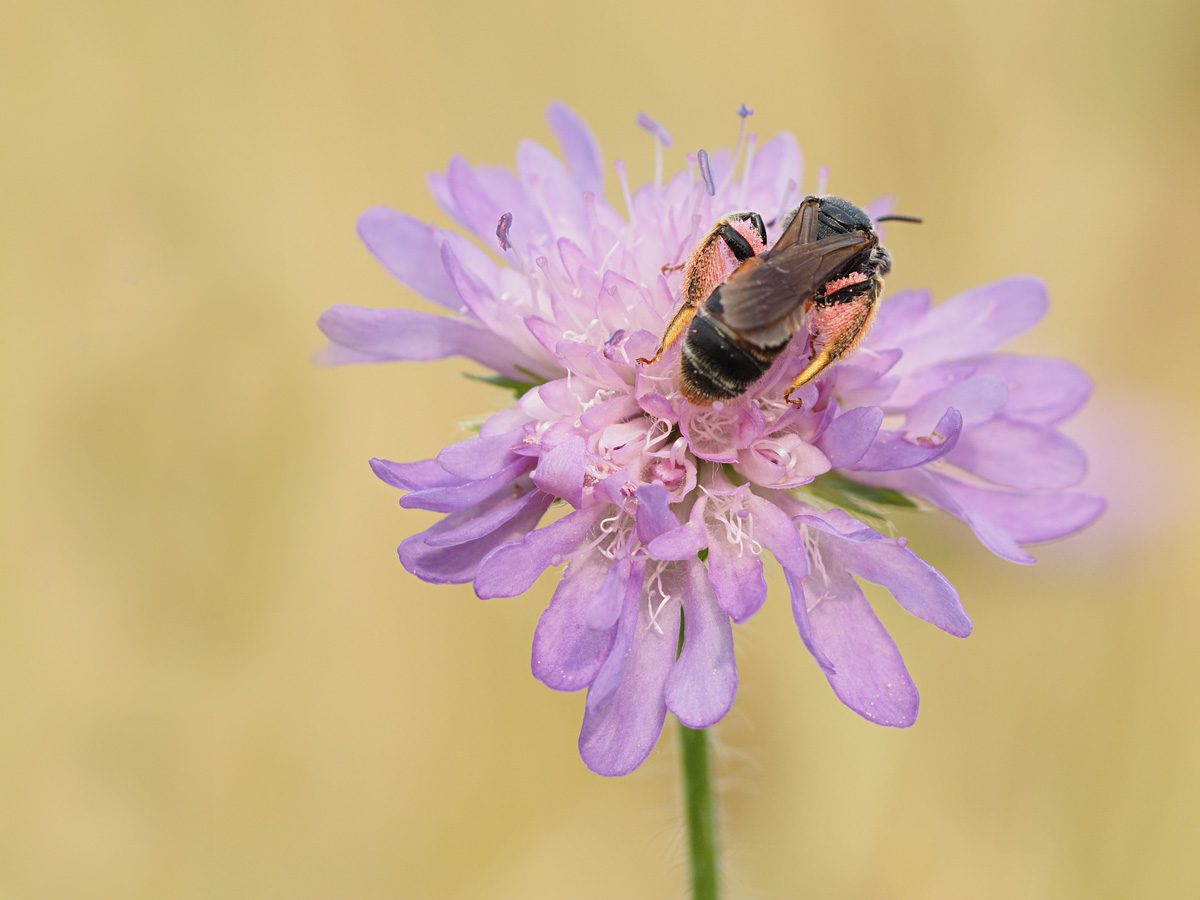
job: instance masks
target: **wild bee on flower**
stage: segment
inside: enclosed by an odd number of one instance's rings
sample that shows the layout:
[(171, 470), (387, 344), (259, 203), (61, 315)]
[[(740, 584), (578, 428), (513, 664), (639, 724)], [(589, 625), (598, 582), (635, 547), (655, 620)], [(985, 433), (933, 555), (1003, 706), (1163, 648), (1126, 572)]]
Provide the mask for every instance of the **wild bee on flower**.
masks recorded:
[[(802, 164), (796, 140), (784, 133), (760, 144), (742, 128), (735, 152), (689, 155), (685, 170), (664, 174), (665, 128), (643, 115), (637, 122), (655, 138), (655, 178), (631, 190), (623, 162), (614, 164), (621, 197), (605, 198), (602, 152), (584, 121), (559, 103), (546, 115), (565, 159), (530, 140), (520, 143), (515, 170), (471, 166), (458, 156), (429, 184), (442, 209), (475, 239), (380, 206), (361, 215), (358, 227), (365, 244), (396, 278), (442, 311), (335, 306), (321, 316), (326, 363), (355, 363), (466, 357), (490, 371), (481, 378), (514, 392), (516, 401), (428, 460), (370, 462), (380, 480), (403, 491), (401, 506), (443, 513), (445, 517), (399, 544), (404, 568), (429, 583), (472, 583), (479, 598), (519, 596), (550, 567), (564, 567), (533, 635), (533, 676), (558, 691), (586, 690), (578, 752), (593, 772), (618, 776), (639, 767), (653, 749), (669, 710), (687, 729), (707, 728), (729, 712), (738, 687), (732, 627), (751, 618), (767, 599), (764, 561), (780, 567), (798, 635), (841, 702), (873, 723), (904, 728), (916, 720), (920, 698), (901, 657), (858, 582), (881, 584), (907, 612), (962, 638), (973, 628), (952, 584), (896, 536), (892, 511), (937, 508), (967, 523), (987, 549), (1014, 563), (1033, 562), (1024, 546), (1074, 533), (1101, 514), (1103, 500), (1072, 490), (1087, 469), (1083, 452), (1056, 428), (1087, 400), (1091, 382), (1070, 362), (998, 352), (1007, 341), (1034, 326), (1049, 306), (1045, 286), (1033, 277), (1009, 277), (933, 305), (929, 293), (910, 291), (877, 302), (891, 261), (875, 229), (887, 210), (820, 195), (798, 201)], [(684, 362), (671, 372), (660, 358), (678, 342)], [(773, 220), (783, 235), (767, 246)]]
[[(814, 350), (811, 360), (786, 389), (783, 399), (800, 406), (790, 395), (861, 344), (875, 318), (884, 278), (892, 267), (891, 255), (880, 243), (869, 215), (844, 198), (809, 196), (785, 220), (781, 236), (770, 249), (765, 249), (766, 231), (761, 215), (750, 211), (723, 217), (697, 246), (684, 268), (683, 302), (667, 326), (655, 355), (637, 361), (646, 366), (654, 363), (681, 338), (680, 392), (687, 401), (701, 406), (738, 397), (765, 374), (799, 330), (808, 325)], [(730, 256), (738, 265), (725, 279), (719, 277)], [(906, 216), (881, 216), (880, 220), (920, 221)]]

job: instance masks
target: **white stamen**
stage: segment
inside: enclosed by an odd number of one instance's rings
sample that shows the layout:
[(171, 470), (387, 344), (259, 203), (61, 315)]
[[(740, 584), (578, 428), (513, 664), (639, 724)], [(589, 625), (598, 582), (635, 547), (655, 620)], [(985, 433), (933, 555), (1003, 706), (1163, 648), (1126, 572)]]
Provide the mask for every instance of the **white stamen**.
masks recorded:
[[(649, 616), (648, 630), (652, 627), (661, 635), (663, 631), (656, 618), (670, 599), (671, 595), (667, 594), (662, 583), (662, 575), (668, 563), (660, 561), (655, 564), (654, 569), (650, 576), (647, 591), (647, 609)], [(656, 606), (653, 602), (653, 593), (656, 588), (662, 600)]]
[(718, 191), (722, 194), (732, 181), (738, 165), (744, 145), (746, 133), (746, 120), (753, 111), (741, 112), (747, 109), (744, 104), (739, 112), (739, 132), (734, 155), (730, 163), (730, 166), (725, 178)]
[(668, 451), (656, 446), (666, 441), (670, 434), (673, 426), (667, 419), (654, 419), (647, 433), (644, 445), (645, 454), (664, 458), (670, 455)]
[(636, 224), (634, 208), (626, 172), (626, 166), (623, 160), (615, 160), (614, 165), (622, 191), (623, 198), (626, 206), (628, 223), (632, 226)]
[(823, 581), (828, 584), (829, 580), (817, 537), (807, 525), (800, 525), (799, 529), (802, 541), (809, 559), (812, 569), (819, 573)]
[(747, 136), (746, 155), (743, 165), (743, 173), (740, 192), (739, 206), (745, 207), (748, 202), (749, 183), (751, 171), (751, 166), (754, 152), (756, 148), (757, 135), (751, 134)]
[(753, 536), (753, 517), (749, 510), (742, 507), (741, 494), (717, 494), (700, 485), (700, 490), (707, 496), (708, 502), (705, 512), (711, 511), (715, 524), (723, 527), (727, 544), (738, 546), (738, 557), (743, 557), (747, 548), (755, 555), (761, 555), (763, 547)]

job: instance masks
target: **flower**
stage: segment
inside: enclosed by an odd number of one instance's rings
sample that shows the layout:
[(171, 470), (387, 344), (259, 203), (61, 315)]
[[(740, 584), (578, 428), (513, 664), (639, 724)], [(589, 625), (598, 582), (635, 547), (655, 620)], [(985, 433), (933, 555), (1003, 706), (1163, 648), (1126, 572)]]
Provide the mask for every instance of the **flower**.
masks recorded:
[(547, 113), (566, 162), (529, 140), (517, 149), (517, 171), (473, 167), (457, 156), (429, 184), (442, 209), (483, 244), (383, 207), (363, 213), (357, 228), (367, 247), (400, 282), (448, 313), (335, 306), (320, 318), (328, 363), (468, 357), (492, 371), (488, 379), (518, 395), (515, 405), (489, 417), (474, 435), (420, 462), (371, 461), (376, 476), (405, 493), (400, 505), (447, 515), (398, 547), (404, 568), (430, 583), (472, 583), (480, 598), (521, 595), (548, 567), (566, 566), (533, 636), (532, 673), (554, 690), (587, 690), (579, 749), (586, 766), (603, 775), (627, 774), (643, 762), (658, 740), (668, 710), (693, 729), (713, 725), (731, 709), (737, 686), (731, 624), (747, 621), (766, 600), (765, 550), (783, 569), (798, 633), (842, 702), (869, 721), (901, 728), (914, 723), (919, 697), (899, 653), (862, 593), (856, 578), (883, 585), (908, 612), (958, 637), (972, 628), (952, 585), (889, 531), (888, 513), (895, 508), (936, 507), (964, 521), (990, 551), (1016, 563), (1034, 561), (1022, 545), (1064, 537), (1098, 517), (1104, 501), (1068, 490), (1085, 474), (1084, 453), (1055, 428), (1086, 401), (1091, 385), (1079, 368), (1061, 360), (998, 354), (1001, 344), (1032, 327), (1048, 308), (1045, 287), (1032, 277), (1010, 277), (932, 306), (926, 293), (908, 292), (886, 299), (861, 349), (797, 392), (802, 408), (783, 402), (783, 390), (808, 356), (807, 334), (798, 336), (761, 381), (736, 400), (703, 408), (683, 401), (677, 388), (677, 350), (646, 367), (681, 291), (677, 268), (720, 215), (750, 208), (775, 225), (799, 202), (800, 151), (790, 134), (758, 144), (743, 128), (736, 151), (689, 156), (687, 170), (662, 181), (662, 151), (671, 138), (648, 116), (638, 120), (656, 139), (656, 180), (632, 191), (618, 162), (623, 211), (604, 200), (602, 153), (584, 122), (557, 103)]

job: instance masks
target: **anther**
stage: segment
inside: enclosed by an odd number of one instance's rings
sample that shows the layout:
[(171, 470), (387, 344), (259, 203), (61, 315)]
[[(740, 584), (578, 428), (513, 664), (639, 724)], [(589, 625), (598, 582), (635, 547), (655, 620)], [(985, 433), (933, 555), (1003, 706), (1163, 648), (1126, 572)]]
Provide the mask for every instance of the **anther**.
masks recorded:
[(644, 112), (639, 112), (636, 119), (636, 124), (641, 128), (655, 137), (663, 146), (668, 147), (673, 146), (673, 139), (663, 126)]
[(656, 121), (644, 113), (639, 113), (636, 120), (638, 126), (642, 128), (654, 136), (655, 142), (655, 188), (662, 188), (663, 160), (663, 148), (673, 146), (673, 140), (667, 131)]
[(500, 248), (505, 251), (511, 250), (511, 244), (508, 237), (513, 218), (511, 212), (504, 212), (498, 220), (496, 231), (496, 235), (498, 239)]
[(699, 149), (697, 156), (699, 165), (700, 173), (705, 185), (706, 191), (710, 196), (714, 196), (716, 192), (716, 188), (709, 162), (708, 153), (703, 149)]

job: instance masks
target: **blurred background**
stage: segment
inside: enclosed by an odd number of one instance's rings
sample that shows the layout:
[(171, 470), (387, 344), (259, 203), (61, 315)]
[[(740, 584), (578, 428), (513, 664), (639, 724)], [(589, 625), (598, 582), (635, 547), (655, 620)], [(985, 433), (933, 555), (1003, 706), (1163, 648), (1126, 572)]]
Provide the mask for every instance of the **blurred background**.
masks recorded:
[(522, 137), (552, 143), (542, 112), (553, 98), (571, 103), (636, 183), (652, 175), (652, 142), (633, 122), (644, 109), (675, 135), (668, 172), (696, 149), (732, 145), (742, 102), (758, 135), (793, 130), (807, 155), (806, 189), (828, 164), (830, 191), (863, 201), (888, 191), (925, 225), (888, 232), (897, 267), (888, 288), (930, 287), (938, 298), (1019, 271), (1049, 282), (1052, 311), (1017, 349), (1072, 358), (1095, 376), (1095, 398), (1068, 429), (1093, 456), (1089, 488), (1110, 498), (1108, 515), (1077, 539), (1035, 549), (1038, 566), (1017, 568), (990, 556), (958, 522), (919, 516), (899, 521), (917, 551), (954, 581), (977, 628), (966, 642), (945, 636), (872, 593), (924, 696), (920, 720), (907, 732), (873, 727), (841, 706), (798, 639), (777, 578), (767, 607), (738, 633), (740, 697), (716, 732), (730, 898), (1193, 898), (1200, 889), (1200, 687), (1197, 495), (1196, 247), (1200, 244), (1200, 7), (1193, 2), (836, 4), (610, 3), (576, 8), (525, 0), (503, 3), (70, 3), (9, 1), (0, 6), (0, 304), (0, 898), (662, 898), (685, 892), (673, 728), (641, 771), (614, 781), (587, 773), (575, 752), (583, 696), (551, 693), (528, 674), (529, 639), (554, 579), (519, 599), (478, 602), (469, 587), (427, 587), (399, 567), (394, 545), (430, 522), (369, 473), (367, 458), (423, 459), (462, 434), (459, 423), (503, 406), (506, 394), (462, 378), (463, 362), (317, 370), (317, 315), (332, 303), (428, 308), (389, 277), (356, 241), (357, 213), (383, 203), (446, 226), (423, 181), (457, 152), (475, 164), (510, 165)]

